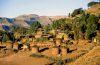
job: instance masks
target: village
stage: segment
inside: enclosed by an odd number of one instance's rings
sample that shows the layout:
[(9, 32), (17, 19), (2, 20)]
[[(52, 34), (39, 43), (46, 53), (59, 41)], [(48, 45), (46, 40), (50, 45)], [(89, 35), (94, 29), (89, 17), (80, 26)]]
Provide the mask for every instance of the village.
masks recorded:
[[(12, 56), (11, 52), (8, 52), (8, 50), (13, 52), (17, 54), (17, 53), (21, 51), (22, 52), (30, 52), (33, 57), (37, 56), (42, 57), (42, 56), (48, 58), (52, 58), (56, 61), (54, 61), (46, 64), (49, 64), (47, 65), (57, 62), (57, 61), (57, 58), (59, 61), (58, 57), (59, 58), (61, 59), (59, 60), (64, 60), (63, 63), (66, 62), (64, 63), (68, 62), (68, 59), (72, 59), (72, 60), (81, 56), (82, 55), (83, 55), (93, 48), (95, 46), (99, 44), (99, 41), (97, 39), (99, 38), (94, 38), (94, 40), (93, 41), (81, 39), (77, 41), (72, 39), (71, 35), (69, 35), (65, 33), (59, 29), (50, 31), (50, 33), (44, 33), (44, 30), (42, 28), (38, 28), (38, 29), (34, 36), (32, 36), (32, 35), (28, 37), (22, 36), (19, 37), (21, 38), (15, 41), (16, 42), (7, 41), (6, 44), (2, 43), (0, 43), (0, 52), (4, 52), (1, 54), (0, 53), (1, 57), (5, 56), (10, 53)], [(50, 53), (48, 54), (49, 53), (44, 54), (45, 51), (47, 51)], [(100, 34), (99, 31), (98, 34)], [(62, 64), (62, 61), (61, 62)]]
[(18, 0), (10, 1), (1, 0), (0, 3), (1, 7), (0, 16), (0, 65), (100, 65), (100, 0), (86, 1), (82, 0), (82, 1), (75, 0), (77, 1), (74, 2), (70, 0), (69, 1), (65, 0), (47, 0), (40, 1), (36, 0)]

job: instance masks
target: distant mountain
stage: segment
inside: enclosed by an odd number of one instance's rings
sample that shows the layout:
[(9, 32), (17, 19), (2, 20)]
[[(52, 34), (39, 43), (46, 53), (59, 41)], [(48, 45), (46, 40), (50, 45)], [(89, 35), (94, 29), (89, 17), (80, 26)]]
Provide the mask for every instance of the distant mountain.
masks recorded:
[(57, 20), (63, 18), (67, 18), (67, 16), (40, 16), (39, 19), (41, 24), (45, 25), (50, 24), (55, 20)]
[(0, 18), (0, 30), (5, 30), (6, 31), (10, 30), (10, 29), (13, 24), (14, 19), (6, 18)]
[(15, 25), (27, 28), (29, 28), (31, 23), (34, 22), (39, 21), (42, 25), (46, 25), (50, 24), (55, 20), (62, 18), (66, 18), (66, 16), (39, 16), (35, 14), (31, 14), (27, 15), (21, 15), (15, 18), (6, 18), (0, 17), (0, 30), (1, 30), (9, 31), (10, 30), (12, 26), (17, 26)]

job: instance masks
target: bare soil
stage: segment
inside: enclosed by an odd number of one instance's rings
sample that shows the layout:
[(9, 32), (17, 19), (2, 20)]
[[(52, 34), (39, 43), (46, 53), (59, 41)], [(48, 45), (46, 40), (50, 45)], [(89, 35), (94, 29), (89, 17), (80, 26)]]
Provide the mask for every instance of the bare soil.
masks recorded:
[(44, 58), (37, 58), (28, 56), (32, 53), (28, 52), (18, 52), (18, 53), (11, 55), (1, 58), (0, 59), (0, 65), (44, 65), (50, 61)]

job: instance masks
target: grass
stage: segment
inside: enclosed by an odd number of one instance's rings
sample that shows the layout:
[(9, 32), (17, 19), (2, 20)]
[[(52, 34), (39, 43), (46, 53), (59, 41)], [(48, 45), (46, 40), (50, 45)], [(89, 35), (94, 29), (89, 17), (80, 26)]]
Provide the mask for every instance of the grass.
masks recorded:
[(100, 46), (97, 46), (95, 47), (86, 54), (79, 58), (74, 62), (69, 65), (100, 65), (100, 61), (99, 63), (100, 59)]
[(85, 53), (84, 52), (82, 53), (81, 54), (77, 56), (72, 58), (68, 58), (67, 60), (67, 64), (68, 63), (72, 62), (76, 60), (80, 57), (84, 55)]

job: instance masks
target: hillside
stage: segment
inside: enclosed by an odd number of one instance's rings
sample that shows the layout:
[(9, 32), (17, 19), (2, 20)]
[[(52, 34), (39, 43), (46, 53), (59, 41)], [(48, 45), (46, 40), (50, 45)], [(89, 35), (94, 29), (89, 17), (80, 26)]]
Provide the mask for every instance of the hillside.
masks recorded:
[(99, 63), (100, 59), (100, 46), (96, 46), (98, 47), (95, 47), (90, 51), (86, 54), (78, 59), (73, 63), (70, 65), (100, 65), (100, 61)]
[(43, 25), (47, 25), (52, 23), (52, 21), (57, 20), (61, 18), (66, 18), (66, 16), (41, 16), (34, 14), (31, 14), (27, 15), (21, 15), (15, 18), (10, 19), (12, 18), (5, 18), (1, 17), (0, 20), (0, 30), (7, 30), (5, 31), (10, 30), (11, 27), (16, 25), (19, 26), (27, 28), (31, 27), (30, 26), (31, 22), (35, 22), (38, 21)]
[(95, 4), (97, 5), (94, 5), (88, 8), (87, 11), (87, 12), (92, 14), (99, 15), (100, 13), (100, 4)]

